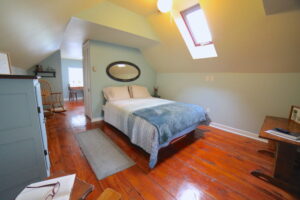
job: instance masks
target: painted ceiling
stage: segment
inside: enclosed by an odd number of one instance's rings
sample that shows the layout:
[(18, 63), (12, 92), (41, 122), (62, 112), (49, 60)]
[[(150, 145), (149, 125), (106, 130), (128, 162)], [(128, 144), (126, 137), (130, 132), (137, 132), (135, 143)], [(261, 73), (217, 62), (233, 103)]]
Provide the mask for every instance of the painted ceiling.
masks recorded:
[[(13, 66), (27, 69), (39, 62), (60, 48), (64, 49), (81, 48), (80, 43), (87, 39), (103, 40), (141, 49), (148, 62), (159, 72), (254, 72), (300, 72), (300, 38), (300, 10), (292, 9), (288, 12), (266, 15), (263, 0), (258, 0), (245, 1), (235, 0), (220, 1), (216, 0), (198, 0), (205, 13), (212, 33), (214, 43), (218, 54), (218, 58), (201, 59), (193, 60), (174, 22), (170, 13), (163, 14), (158, 12), (156, 8), (156, 0), (53, 0), (49, 1), (31, 0), (24, 1), (10, 0), (0, 0), (0, 51), (9, 52)], [(184, 3), (197, 2), (197, 0), (174, 0), (175, 5)], [(67, 57), (72, 53), (62, 50), (63, 57)], [(106, 15), (98, 11), (108, 6)], [(121, 38), (118, 42), (112, 37)], [(132, 40), (125, 40), (128, 36)]]
[(0, 51), (4, 51), (9, 53), (12, 61), (12, 65), (18, 67), (26, 69), (39, 62), (58, 49), (59, 49), (62, 41), (65, 29), (71, 16), (100, 2), (97, 0), (53, 0), (49, 1), (33, 0), (20, 1), (16, 0), (0, 0)]

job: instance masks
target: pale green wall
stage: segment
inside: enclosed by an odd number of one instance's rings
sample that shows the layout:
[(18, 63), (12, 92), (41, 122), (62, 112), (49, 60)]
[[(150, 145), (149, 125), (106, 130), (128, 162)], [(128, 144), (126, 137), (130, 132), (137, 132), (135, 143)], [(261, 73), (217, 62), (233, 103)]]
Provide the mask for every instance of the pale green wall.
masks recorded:
[[(48, 81), (51, 85), (53, 92), (62, 92), (62, 81), (61, 62), (61, 57), (60, 50), (58, 50), (43, 60), (39, 63), (36, 64), (42, 65), (43, 69), (44, 70), (45, 70), (49, 67), (55, 69), (56, 73), (56, 77), (54, 78), (47, 78), (43, 77), (42, 79), (44, 79)], [(34, 66), (28, 70), (28, 74), (34, 74), (35, 66)]]
[[(209, 116), (211, 117), (213, 122), (248, 131), (258, 133), (265, 116), (268, 115), (283, 117), (288, 117), (291, 105), (300, 105), (300, 73), (212, 73), (157, 73), (157, 81), (159, 88), (159, 93), (163, 98), (197, 104), (206, 108), (210, 108)], [(214, 77), (214, 81), (206, 81), (212, 76)]]
[[(69, 67), (76, 68), (81, 68), (83, 67), (82, 60), (67, 59), (63, 59), (61, 60), (62, 72), (62, 85), (64, 97), (64, 99), (68, 99), (69, 97), (69, 93), (68, 88), (69, 78), (68, 69)], [(78, 97), (82, 97), (82, 94), (78, 92)]]
[[(151, 93), (153, 92), (153, 87), (156, 81), (156, 73), (149, 65), (144, 58), (140, 51), (140, 50), (123, 46), (116, 45), (97, 41), (90, 41), (90, 62), (92, 67), (95, 67), (96, 72), (91, 72), (91, 91), (93, 106), (92, 104), (93, 114), (93, 118), (96, 118), (102, 116), (101, 108), (104, 103), (104, 99), (103, 97), (102, 90), (104, 87), (113, 86), (129, 85), (136, 84), (146, 86)], [(108, 77), (106, 73), (106, 67), (111, 63), (116, 61), (127, 61), (131, 62), (135, 64), (140, 68), (141, 72), (141, 76), (135, 81), (129, 83), (116, 81)]]

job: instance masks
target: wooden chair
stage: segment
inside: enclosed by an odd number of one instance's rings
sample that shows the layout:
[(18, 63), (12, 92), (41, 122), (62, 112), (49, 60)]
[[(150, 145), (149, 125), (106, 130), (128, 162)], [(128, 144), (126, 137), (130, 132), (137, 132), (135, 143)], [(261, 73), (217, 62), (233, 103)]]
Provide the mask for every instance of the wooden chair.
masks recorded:
[(73, 90), (71, 86), (69, 85), (71, 84), (68, 84), (69, 96), (69, 101), (77, 99), (76, 100), (76, 102), (78, 98), (77, 97), (77, 91)]
[(41, 88), (41, 92), (43, 105), (45, 111), (49, 111), (50, 113), (57, 112), (62, 112), (66, 111), (62, 103), (62, 92), (52, 92), (52, 90), (51, 86), (49, 82), (45, 80), (39, 79), (40, 84)]

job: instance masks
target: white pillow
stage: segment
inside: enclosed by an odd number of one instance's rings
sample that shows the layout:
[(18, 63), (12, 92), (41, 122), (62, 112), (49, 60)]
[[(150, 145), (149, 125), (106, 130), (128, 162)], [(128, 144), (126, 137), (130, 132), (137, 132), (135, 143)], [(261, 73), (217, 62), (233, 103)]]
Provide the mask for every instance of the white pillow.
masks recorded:
[(130, 95), (128, 89), (128, 87), (126, 86), (123, 86), (119, 87), (108, 87), (103, 89), (104, 96), (107, 101), (121, 100), (124, 99), (130, 99)]
[(151, 97), (150, 93), (149, 93), (147, 88), (145, 87), (134, 85), (130, 86), (129, 85), (129, 89), (131, 98), (147, 98)]

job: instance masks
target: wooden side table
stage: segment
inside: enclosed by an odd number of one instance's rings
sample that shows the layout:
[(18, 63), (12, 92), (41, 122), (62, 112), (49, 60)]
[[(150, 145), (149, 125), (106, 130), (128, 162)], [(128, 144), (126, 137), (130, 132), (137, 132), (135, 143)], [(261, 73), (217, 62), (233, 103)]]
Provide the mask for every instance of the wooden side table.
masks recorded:
[(296, 162), (298, 154), (297, 150), (300, 146), (300, 141), (295, 141), (286, 139), (266, 132), (264, 131), (270, 130), (276, 128), (280, 128), (288, 130), (291, 132), (300, 133), (300, 125), (288, 119), (275, 117), (267, 116), (260, 131), (259, 136), (266, 139), (270, 140), (276, 144), (275, 160), (273, 172), (273, 175), (271, 176), (266, 175), (257, 170), (251, 172), (251, 174), (265, 181), (277, 186), (293, 192), (300, 193), (300, 169), (297, 169)]
[[(70, 198), (70, 200), (83, 200), (93, 191), (94, 187), (93, 185), (85, 182), (76, 177), (74, 183)], [(46, 179), (51, 179), (59, 177), (69, 175), (64, 172), (60, 171), (53, 174), (49, 177)]]

